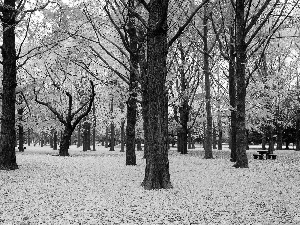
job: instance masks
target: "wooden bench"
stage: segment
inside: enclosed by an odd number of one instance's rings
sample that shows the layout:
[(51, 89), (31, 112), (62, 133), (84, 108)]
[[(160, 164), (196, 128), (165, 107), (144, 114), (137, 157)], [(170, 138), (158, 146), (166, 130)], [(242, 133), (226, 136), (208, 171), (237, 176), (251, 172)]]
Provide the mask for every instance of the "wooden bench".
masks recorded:
[(253, 154), (254, 158), (254, 159), (258, 159), (263, 160), (264, 158), (262, 154)]
[(276, 154), (267, 154), (267, 159), (274, 159), (275, 160), (277, 156)]

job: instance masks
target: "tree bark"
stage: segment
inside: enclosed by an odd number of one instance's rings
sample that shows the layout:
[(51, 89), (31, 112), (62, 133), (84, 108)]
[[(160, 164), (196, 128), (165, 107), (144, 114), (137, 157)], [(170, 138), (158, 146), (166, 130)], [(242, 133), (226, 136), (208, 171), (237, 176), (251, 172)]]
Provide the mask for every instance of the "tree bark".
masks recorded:
[(233, 37), (234, 33), (234, 29), (232, 24), (229, 29), (230, 29), (230, 36), (229, 57), (229, 97), (231, 109), (230, 112), (230, 138), (231, 160), (232, 162), (236, 162), (236, 136), (237, 132), (236, 127), (236, 79), (235, 66), (234, 39)]
[(81, 130), (81, 121), (78, 125), (77, 134), (77, 148), (78, 148), (82, 145)]
[(262, 150), (266, 150), (266, 132), (264, 127), (262, 135)]
[(69, 150), (70, 143), (71, 137), (73, 131), (71, 127), (65, 127), (60, 143), (59, 156), (69, 156), (68, 150)]
[(32, 140), (31, 139), (31, 130), (32, 129), (28, 128), (27, 135), (27, 143), (29, 147), (30, 145)]
[[(296, 113), (296, 149), (294, 150), (299, 151), (300, 151), (300, 109), (298, 109)], [(285, 145), (287, 146), (287, 150), (288, 148), (289, 150), (288, 145)]]
[(10, 170), (19, 169), (16, 161), (15, 146), (16, 137), (15, 124), (15, 112), (16, 94), (17, 78), (16, 80), (17, 72), (16, 60), (17, 60), (15, 41), (15, 29), (16, 21), (15, 0), (4, 0), (4, 4), (8, 7), (3, 7), (2, 12), (2, 25), (3, 29), (2, 48), (1, 46), (2, 54), (2, 69), (3, 73), (2, 84), (3, 88), (2, 99), (2, 111), (1, 126), (0, 149), (0, 170)]
[(148, 5), (149, 11), (148, 24), (147, 47), (147, 60), (148, 64), (147, 71), (147, 81), (148, 113), (147, 111), (148, 119), (147, 125), (148, 127), (148, 142), (149, 142), (146, 159), (145, 177), (141, 185), (147, 190), (151, 189), (172, 188), (169, 171), (168, 148), (168, 102), (167, 91), (165, 85), (167, 73), (167, 56), (168, 52), (167, 29), (168, 0), (153, 0)]
[(53, 139), (53, 150), (57, 150), (57, 132), (58, 131), (54, 130)]
[(219, 114), (218, 123), (218, 150), (222, 150), (222, 135), (223, 137), (222, 132), (222, 123), (220, 115)]
[(109, 130), (107, 129), (109, 129), (107, 125), (106, 129), (105, 138), (105, 148), (108, 148), (109, 136), (108, 138), (109, 132)]
[(125, 145), (124, 147), (125, 139), (124, 141), (125, 137), (125, 122), (123, 119), (121, 122), (121, 148), (120, 152), (124, 152), (125, 150)]
[(54, 129), (52, 129), (50, 133), (50, 148), (53, 148), (53, 139)]
[(108, 151), (116, 151), (114, 150), (115, 144), (115, 129), (114, 124), (112, 121), (110, 126), (111, 126), (110, 144), (110, 150)]
[(240, 168), (248, 168), (248, 160), (246, 152), (246, 134), (245, 113), (246, 86), (246, 69), (245, 71), (246, 63), (246, 49), (245, 36), (246, 32), (245, 28), (246, 24), (244, 19), (244, 15), (245, 9), (244, 0), (237, 0), (236, 3), (236, 67), (237, 89), (237, 106), (236, 125), (236, 129), (237, 133), (236, 138), (236, 163), (233, 167)]
[(23, 114), (24, 108), (19, 108), (18, 111), (19, 122), (18, 127), (18, 133), (19, 145), (18, 149), (20, 152), (24, 152), (24, 131), (22, 123), (21, 125)]
[(204, 6), (203, 31), (203, 61), (203, 70), (205, 78), (205, 90), (206, 110), (206, 141), (205, 154), (204, 159), (209, 159), (213, 158), (212, 149), (212, 121), (211, 106), (211, 102), (210, 85), (211, 87), (210, 80), (209, 57), (208, 50), (208, 20), (207, 5)]
[[(136, 135), (135, 131), (137, 112), (137, 90), (138, 84), (136, 70), (137, 72), (139, 60), (138, 55), (138, 45), (137, 32), (135, 22), (135, 17), (130, 11), (128, 14), (129, 19), (128, 22), (128, 35), (130, 40), (130, 44), (129, 42), (131, 52), (130, 55), (130, 60), (131, 64), (129, 82), (129, 98), (127, 102), (127, 115), (126, 138), (126, 165), (136, 165), (136, 158), (135, 149)], [(134, 9), (135, 5), (135, 0), (128, 0), (128, 4), (130, 8)]]
[(83, 151), (85, 151), (89, 150), (88, 147), (88, 143), (89, 145), (88, 140), (88, 127), (89, 125), (88, 120), (87, 122), (85, 117), (82, 127), (82, 137)]
[(274, 150), (274, 140), (273, 136), (274, 134), (274, 130), (272, 125), (270, 125), (269, 128), (269, 147), (268, 152), (271, 154), (273, 154)]

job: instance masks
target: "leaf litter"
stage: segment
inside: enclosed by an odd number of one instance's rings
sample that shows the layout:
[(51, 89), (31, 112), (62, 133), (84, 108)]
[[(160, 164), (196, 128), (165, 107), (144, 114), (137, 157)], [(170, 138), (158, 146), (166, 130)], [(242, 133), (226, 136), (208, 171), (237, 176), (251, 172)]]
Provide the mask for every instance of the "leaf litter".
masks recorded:
[(300, 224), (300, 157), (300, 153), (292, 151), (277, 151), (278, 160), (253, 160), (249, 151), (249, 169), (234, 169), (229, 159), (229, 151), (214, 151), (215, 159), (203, 160), (203, 151), (197, 150), (192, 151), (187, 155), (180, 155), (173, 149), (169, 154), (171, 180), (174, 188), (167, 190), (156, 190), (146, 191), (140, 185), (144, 177), (145, 162), (142, 152), (137, 152), (137, 166), (125, 166), (125, 155), (117, 149), (114, 153), (99, 147), (96, 152), (83, 152), (72, 146), (69, 153), (74, 157), (55, 157), (50, 155), (54, 152), (49, 148), (27, 147), (27, 151), (23, 153), (17, 152), (17, 161), (20, 168), (14, 171), (0, 171), (0, 224), (124, 224), (219, 224), (224, 225), (239, 224)]

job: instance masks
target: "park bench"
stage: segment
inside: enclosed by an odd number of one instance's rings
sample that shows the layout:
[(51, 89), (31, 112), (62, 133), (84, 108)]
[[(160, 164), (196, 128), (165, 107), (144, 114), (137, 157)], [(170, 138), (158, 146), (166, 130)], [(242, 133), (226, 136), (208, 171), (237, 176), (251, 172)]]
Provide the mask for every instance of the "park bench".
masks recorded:
[(276, 154), (267, 154), (267, 159), (274, 159), (275, 160), (277, 156)]
[(253, 154), (254, 158), (254, 159), (258, 159), (263, 160), (264, 158), (262, 154)]

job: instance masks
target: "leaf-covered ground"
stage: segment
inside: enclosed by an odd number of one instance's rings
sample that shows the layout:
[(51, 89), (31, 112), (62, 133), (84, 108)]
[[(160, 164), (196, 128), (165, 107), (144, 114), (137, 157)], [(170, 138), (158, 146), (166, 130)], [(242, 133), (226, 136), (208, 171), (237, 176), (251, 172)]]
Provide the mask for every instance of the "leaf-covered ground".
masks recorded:
[(120, 153), (118, 148), (114, 153), (98, 146), (97, 151), (83, 153), (73, 145), (70, 151), (71, 157), (65, 157), (51, 156), (57, 152), (46, 146), (42, 148), (38, 147), (29, 147), (22, 153), (17, 152), (17, 162), (20, 169), (13, 171), (0, 171), (0, 224), (124, 224), (216, 224), (220, 225), (245, 224), (300, 224), (300, 153), (292, 151), (275, 151), (280, 157), (276, 160), (252, 160), (253, 151), (248, 151), (250, 169), (234, 169), (229, 159), (229, 150), (214, 151), (215, 159), (207, 160), (203, 159), (203, 150), (197, 149), (186, 155), (180, 155), (174, 150), (170, 150), (170, 173), (174, 189), (145, 191), (140, 185), (144, 175), (145, 161), (142, 157), (142, 152), (137, 152), (137, 166), (125, 166), (125, 153)]

